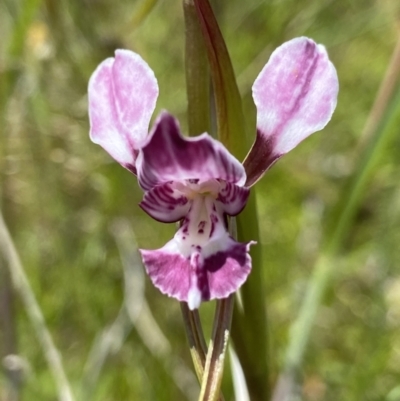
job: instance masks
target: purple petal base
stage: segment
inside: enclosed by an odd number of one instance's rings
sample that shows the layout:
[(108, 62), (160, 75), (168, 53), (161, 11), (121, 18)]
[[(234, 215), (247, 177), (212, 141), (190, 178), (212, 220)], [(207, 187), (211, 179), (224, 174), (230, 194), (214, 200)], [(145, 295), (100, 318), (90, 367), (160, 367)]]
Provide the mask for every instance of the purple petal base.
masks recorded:
[(272, 137), (266, 139), (258, 129), (255, 141), (249, 153), (246, 157), (243, 163), (247, 176), (245, 186), (249, 188), (254, 185), (275, 162), (279, 160), (282, 155), (274, 153), (275, 139)]
[(190, 259), (183, 256), (178, 250), (174, 239), (168, 242), (163, 248), (156, 250), (140, 250), (145, 268), (155, 286), (163, 293), (180, 301), (189, 302), (189, 292), (191, 289), (191, 275), (197, 274), (197, 286), (201, 296), (201, 301), (225, 298), (240, 288), (247, 278), (251, 270), (251, 258), (248, 252), (251, 245), (256, 242), (243, 243), (239, 243), (230, 238), (228, 247), (223, 251), (219, 251), (204, 259), (202, 266), (199, 270), (194, 271), (190, 263)]

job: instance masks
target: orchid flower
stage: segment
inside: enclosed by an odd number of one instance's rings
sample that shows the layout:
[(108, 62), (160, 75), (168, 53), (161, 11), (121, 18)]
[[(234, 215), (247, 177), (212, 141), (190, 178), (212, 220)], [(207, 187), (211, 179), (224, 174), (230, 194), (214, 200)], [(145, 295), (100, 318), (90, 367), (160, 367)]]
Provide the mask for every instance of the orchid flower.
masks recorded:
[(136, 53), (126, 50), (117, 50), (114, 57), (101, 62), (89, 81), (89, 98), (90, 136), (92, 141), (100, 145), (120, 164), (137, 176), (138, 182), (144, 193), (140, 207), (154, 219), (165, 223), (180, 222), (175, 237), (159, 250), (140, 250), (144, 265), (151, 280), (162, 293), (188, 303), (190, 309), (198, 308), (202, 301), (225, 298), (237, 290), (245, 281), (251, 270), (250, 246), (255, 242), (239, 243), (228, 232), (227, 216), (236, 216), (245, 207), (250, 187), (261, 178), (269, 167), (312, 133), (322, 129), (329, 121), (336, 106), (338, 82), (335, 68), (329, 60), (325, 48), (302, 36), (285, 43), (275, 50), (253, 84), (253, 96), (257, 110), (257, 135), (252, 148), (242, 164), (219, 142), (206, 133), (194, 138), (182, 136), (177, 120), (165, 111), (160, 113), (149, 134), (148, 129), (158, 95), (158, 84), (153, 72), (146, 62)]

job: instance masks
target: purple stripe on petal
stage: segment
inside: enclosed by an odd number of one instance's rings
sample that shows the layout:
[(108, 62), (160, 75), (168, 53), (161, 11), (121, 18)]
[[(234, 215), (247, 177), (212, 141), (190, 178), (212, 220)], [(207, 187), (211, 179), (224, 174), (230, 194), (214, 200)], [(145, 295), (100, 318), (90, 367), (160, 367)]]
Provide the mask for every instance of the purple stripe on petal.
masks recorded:
[(125, 50), (117, 50), (115, 59), (109, 58), (101, 63), (90, 78), (88, 90), (89, 102), (90, 136), (92, 141), (100, 145), (115, 159), (125, 167), (134, 172), (136, 171), (135, 164), (138, 149), (146, 138), (150, 119), (155, 107), (158, 91), (157, 81), (153, 72), (144, 60), (138, 54)]
[(221, 205), (222, 210), (227, 214), (231, 216), (235, 216), (241, 212), (245, 206), (247, 202), (250, 192), (249, 188), (244, 187), (240, 187), (236, 185), (229, 183), (224, 182), (222, 185), (218, 195), (217, 201), (219, 201)]
[(336, 106), (338, 90), (338, 80), (335, 68), (329, 60), (325, 49), (322, 45), (318, 45), (310, 39), (301, 37), (285, 43), (274, 51), (270, 59), (257, 78), (253, 86), (253, 96), (257, 110), (257, 139), (244, 163), (248, 177), (246, 185), (253, 185), (276, 160), (314, 132), (321, 130), (329, 121)]
[(242, 186), (247, 178), (243, 167), (239, 161), (231, 155), (223, 145), (205, 133), (195, 138), (186, 138), (181, 135), (177, 121), (169, 113), (163, 112), (158, 118), (147, 143), (141, 150), (137, 161), (138, 177), (141, 187), (146, 190), (171, 181), (182, 181), (190, 179), (197, 179), (203, 181), (211, 179), (219, 179)]
[(180, 192), (172, 188), (172, 183), (168, 183), (156, 187), (146, 192), (140, 205), (143, 210), (156, 220), (167, 223), (175, 222), (183, 218), (188, 212), (190, 207), (190, 203), (186, 197)]

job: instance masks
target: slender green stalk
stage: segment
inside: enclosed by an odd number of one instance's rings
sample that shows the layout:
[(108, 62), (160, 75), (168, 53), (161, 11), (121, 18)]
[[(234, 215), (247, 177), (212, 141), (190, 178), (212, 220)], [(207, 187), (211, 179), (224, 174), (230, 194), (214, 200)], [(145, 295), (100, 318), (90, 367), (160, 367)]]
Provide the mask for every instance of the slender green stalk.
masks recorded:
[(200, 401), (216, 401), (218, 398), (223, 374), (225, 357), (228, 343), (234, 303), (234, 294), (231, 294), (228, 298), (217, 301), (212, 337), (209, 347), (206, 361), (199, 400)]
[[(334, 222), (329, 230), (320, 256), (317, 260), (310, 280), (305, 299), (301, 307), (299, 315), (292, 327), (283, 373), (276, 388), (273, 400), (281, 400), (283, 394), (287, 394), (293, 383), (295, 376), (300, 369), (317, 311), (330, 280), (336, 263), (336, 259), (346, 239), (350, 227), (361, 202), (373, 170), (379, 158), (393, 136), (398, 132), (397, 127), (400, 114), (400, 89), (397, 87), (397, 92), (387, 104), (386, 110), (381, 113), (381, 118), (375, 124), (375, 130), (370, 134), (368, 144), (361, 156), (358, 168), (349, 183), (344, 189), (334, 217)], [(398, 73), (395, 83), (400, 80), (400, 68), (397, 68)], [(393, 59), (400, 61), (400, 56), (395, 54)], [(400, 51), (400, 46), (396, 46), (395, 53)], [(375, 104), (373, 110), (378, 109)]]
[(190, 348), (192, 359), (197, 377), (200, 383), (202, 382), (206, 360), (207, 348), (203, 334), (202, 328), (199, 315), (198, 310), (191, 311), (188, 306), (187, 302), (181, 302), (181, 310), (183, 319)]
[[(220, 393), (220, 389), (223, 376), (225, 357), (228, 345), (234, 306), (234, 293), (227, 298), (218, 300), (214, 317), (213, 331), (208, 350), (204, 371), (203, 379), (201, 383), (201, 389), (199, 401), (216, 401)], [(229, 222), (229, 230), (232, 237), (237, 238), (237, 233), (236, 218), (231, 218)]]
[(74, 401), (74, 397), (69, 383), (63, 367), (61, 356), (54, 343), (46, 324), (41, 310), (30, 285), (15, 247), (5, 223), (2, 215), (0, 212), (0, 250), (7, 261), (14, 286), (20, 295), (26, 311), (39, 341), (56, 385), (59, 401)]

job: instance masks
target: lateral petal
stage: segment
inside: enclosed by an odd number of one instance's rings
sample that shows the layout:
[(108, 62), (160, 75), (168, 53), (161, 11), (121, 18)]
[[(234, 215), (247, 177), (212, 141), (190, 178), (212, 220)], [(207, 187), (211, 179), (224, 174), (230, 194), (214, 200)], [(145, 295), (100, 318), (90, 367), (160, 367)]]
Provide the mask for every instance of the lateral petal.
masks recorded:
[(282, 45), (273, 52), (269, 60), (255, 81), (253, 87), (253, 96), (257, 110), (257, 138), (250, 152), (244, 162), (248, 178), (245, 186), (252, 186), (276, 160), (288, 152), (304, 139), (313, 133), (322, 129), (329, 121), (336, 106), (338, 90), (338, 80), (336, 71), (328, 56), (324, 47), (305, 37), (300, 37), (287, 42)]
[(135, 162), (139, 148), (147, 136), (150, 119), (155, 107), (158, 91), (158, 84), (153, 72), (146, 62), (136, 53), (126, 50), (117, 50), (114, 58), (108, 58), (100, 64), (90, 78), (88, 90), (89, 101), (90, 137), (93, 142), (99, 144), (116, 160), (125, 167), (135, 172)]

